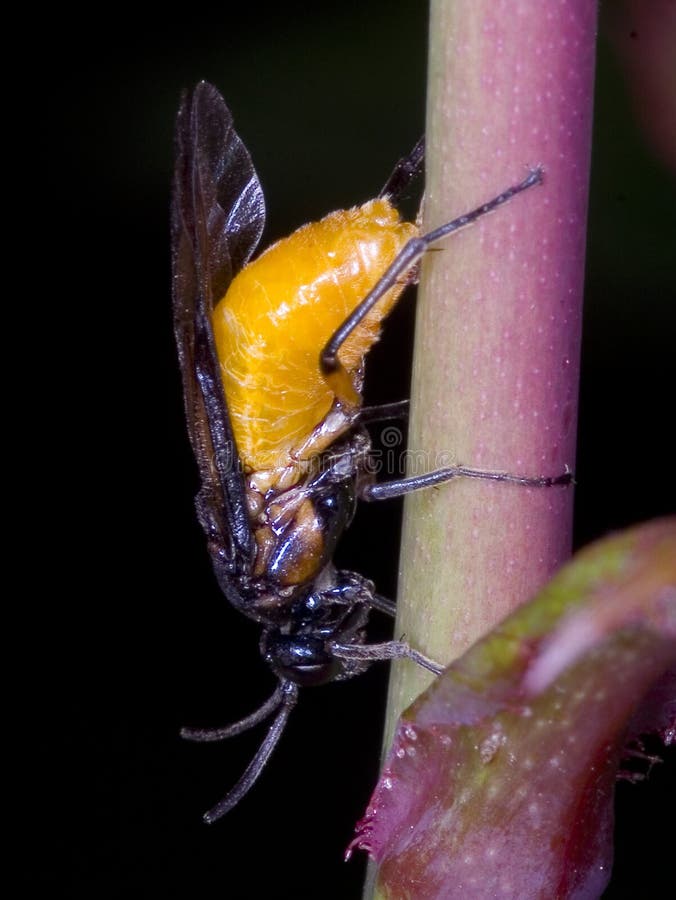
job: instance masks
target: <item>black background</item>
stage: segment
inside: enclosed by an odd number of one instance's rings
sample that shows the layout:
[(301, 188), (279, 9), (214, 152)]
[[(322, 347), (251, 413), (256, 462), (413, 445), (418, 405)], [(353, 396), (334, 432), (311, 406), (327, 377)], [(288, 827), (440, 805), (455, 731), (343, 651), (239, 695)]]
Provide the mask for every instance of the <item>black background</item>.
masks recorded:
[[(186, 435), (170, 318), (168, 216), (173, 122), (181, 89), (205, 77), (223, 92), (260, 174), (269, 208), (265, 244), (325, 212), (370, 198), (423, 129), (427, 27), (425, 3), (368, 3), (291, 4), (203, 13), (195, 9), (144, 11), (116, 7), (97, 20), (57, 18), (35, 110), (49, 161), (40, 177), (42, 229), (57, 252), (49, 262), (60, 302), (48, 303), (47, 332), (64, 331), (54, 435), (72, 467), (59, 473), (62, 509), (78, 523), (64, 532), (59, 568), (67, 592), (56, 608), (45, 599), (45, 654), (40, 693), (57, 716), (56, 729), (39, 740), (29, 782), (38, 795), (30, 803), (32, 826), (51, 852), (39, 855), (25, 875), (68, 897), (358, 897), (363, 876), (361, 853), (344, 865), (342, 855), (376, 781), (386, 670), (380, 666), (351, 683), (306, 691), (266, 772), (244, 803), (219, 824), (208, 829), (199, 818), (239, 776), (261, 738), (257, 731), (222, 745), (184, 745), (177, 736), (180, 724), (222, 724), (248, 713), (270, 693), (273, 681), (257, 653), (258, 629), (226, 605), (215, 584), (191, 501), (198, 482)], [(621, 526), (673, 511), (673, 400), (675, 300), (673, 282), (675, 184), (635, 126), (617, 60), (602, 37), (599, 53), (577, 478), (576, 547)], [(672, 750), (647, 783), (619, 786), (617, 863), (608, 898), (658, 895), (673, 875), (668, 830), (659, 821), (673, 811), (675, 758)], [(382, 594), (395, 595), (399, 507), (385, 504), (363, 510), (341, 546), (339, 562), (374, 578)], [(386, 336), (369, 359), (367, 401), (398, 399), (407, 393), (413, 304), (395, 311)], [(58, 802), (44, 799), (57, 786)]]

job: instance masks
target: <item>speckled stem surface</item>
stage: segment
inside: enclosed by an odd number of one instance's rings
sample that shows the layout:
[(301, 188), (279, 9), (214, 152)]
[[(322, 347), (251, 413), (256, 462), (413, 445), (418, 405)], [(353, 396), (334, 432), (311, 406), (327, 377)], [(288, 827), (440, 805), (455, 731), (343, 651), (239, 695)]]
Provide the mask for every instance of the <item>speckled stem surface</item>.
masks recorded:
[[(454, 463), (530, 476), (553, 476), (574, 467), (586, 219), (595, 54), (596, 4), (588, 0), (433, 0), (431, 7), (428, 116), (428, 148), (424, 228), (428, 230), (471, 209), (524, 178), (531, 166), (544, 166), (544, 184), (530, 189), (479, 222), (444, 241), (424, 259), (417, 317), (409, 447), (409, 474), (417, 474)], [(570, 555), (573, 487), (529, 488), (493, 482), (462, 479), (406, 498), (396, 632), (426, 654), (447, 664), (538, 589)], [(431, 680), (427, 672), (405, 662), (393, 664), (386, 740), (398, 715)]]

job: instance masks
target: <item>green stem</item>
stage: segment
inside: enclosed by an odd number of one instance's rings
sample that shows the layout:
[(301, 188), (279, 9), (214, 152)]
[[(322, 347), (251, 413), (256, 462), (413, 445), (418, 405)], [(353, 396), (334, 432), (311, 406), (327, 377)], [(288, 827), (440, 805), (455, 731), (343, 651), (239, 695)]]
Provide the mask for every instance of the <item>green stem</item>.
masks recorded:
[[(531, 476), (556, 475), (574, 465), (595, 38), (595, 4), (590, 0), (433, 0), (431, 6), (428, 117), (428, 150), (424, 227), (429, 230), (486, 200), (524, 177), (529, 166), (544, 165), (545, 181), (470, 228), (442, 242), (424, 261), (417, 318), (409, 445), (411, 474), (455, 463)], [(570, 555), (573, 488), (532, 488), (462, 479), (406, 498), (396, 633), (429, 656), (447, 664), (538, 589)], [(430, 681), (430, 674), (405, 662), (393, 663), (386, 731), (388, 745), (397, 716)]]

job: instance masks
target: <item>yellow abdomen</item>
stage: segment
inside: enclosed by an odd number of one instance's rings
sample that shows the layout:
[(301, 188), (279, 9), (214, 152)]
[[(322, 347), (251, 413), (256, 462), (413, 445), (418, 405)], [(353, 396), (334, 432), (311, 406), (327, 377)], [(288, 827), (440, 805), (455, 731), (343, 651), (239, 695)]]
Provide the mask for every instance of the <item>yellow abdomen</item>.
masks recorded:
[(348, 409), (359, 407), (363, 359), (378, 337), (380, 324), (402, 291), (400, 286), (389, 291), (345, 341), (338, 354), (344, 372), (327, 379), (319, 367), (319, 353), (336, 329), (368, 293), (417, 228), (403, 221), (387, 199), (376, 199), (356, 208), (332, 213), (319, 222), (308, 224), (268, 249), (237, 275), (214, 311), (213, 324), (222, 377), (240, 459), (250, 472), (288, 467), (323, 450), (330, 441), (312, 438), (337, 399)]

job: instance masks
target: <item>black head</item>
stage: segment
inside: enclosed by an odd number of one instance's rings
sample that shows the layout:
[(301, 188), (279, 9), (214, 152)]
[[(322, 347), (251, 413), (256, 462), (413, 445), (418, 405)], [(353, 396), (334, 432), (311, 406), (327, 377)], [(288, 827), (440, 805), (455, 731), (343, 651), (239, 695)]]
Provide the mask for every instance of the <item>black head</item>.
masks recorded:
[(348, 678), (363, 670), (366, 666), (336, 656), (330, 648), (333, 641), (343, 644), (361, 644), (364, 639), (364, 630), (368, 619), (373, 591), (372, 583), (352, 572), (338, 571), (329, 565), (314, 584), (306, 587), (296, 598), (285, 624), (265, 630), (261, 643), (261, 653), (279, 678), (303, 686), (311, 686)]
[(324, 639), (310, 634), (283, 634), (275, 630), (266, 632), (263, 637), (261, 649), (266, 660), (278, 677), (301, 686), (314, 686), (326, 683), (340, 677), (343, 666), (342, 661), (331, 654)]

